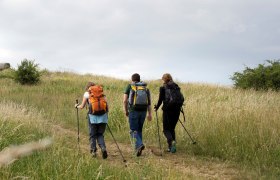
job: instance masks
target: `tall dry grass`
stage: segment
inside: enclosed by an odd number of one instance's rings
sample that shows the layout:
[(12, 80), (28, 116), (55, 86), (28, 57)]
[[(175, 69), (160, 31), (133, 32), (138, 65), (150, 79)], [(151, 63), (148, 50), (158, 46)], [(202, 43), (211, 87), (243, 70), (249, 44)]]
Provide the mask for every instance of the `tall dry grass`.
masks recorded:
[[(251, 90), (240, 90), (219, 86), (204, 84), (197, 84), (179, 83), (185, 96), (186, 100), (184, 108), (187, 120), (185, 125), (192, 137), (197, 141), (197, 145), (192, 145), (190, 140), (187, 134), (180, 124), (177, 125), (176, 131), (178, 146), (178, 151), (198, 156), (219, 158), (223, 160), (238, 162), (240, 166), (247, 167), (254, 169), (261, 175), (268, 176), (279, 176), (280, 172), (280, 156), (279, 133), (280, 123), (279, 119), (280, 111), (280, 95), (276, 92), (258, 92)], [(85, 86), (88, 81), (92, 81), (103, 85), (110, 105), (109, 119), (110, 127), (119, 142), (129, 143), (129, 132), (127, 120), (122, 109), (122, 100), (124, 88), (129, 82), (129, 77), (127, 81), (101, 76), (89, 75), (78, 75), (73, 73), (63, 72), (56, 72), (52, 73), (46, 72), (43, 77), (41, 85), (35, 86), (20, 86), (8, 79), (2, 80), (2, 85), (0, 91), (0, 98), (2, 102), (7, 101), (19, 104), (23, 102), (29, 107), (36, 107), (37, 111), (44, 112), (44, 118), (53, 123), (57, 123), (69, 128), (76, 129), (76, 109), (74, 108), (75, 100), (81, 101)], [(144, 142), (150, 145), (157, 146), (158, 142), (155, 113), (153, 113), (154, 118), (152, 122), (146, 122), (144, 128)], [(161, 83), (160, 81), (149, 81), (148, 86), (152, 93), (152, 104), (156, 103)], [(88, 133), (86, 114), (86, 110), (79, 111), (81, 131), (86, 134)], [(162, 146), (166, 146), (165, 139), (161, 132)], [(159, 118), (160, 126), (162, 121), (161, 111), (159, 110)], [(110, 134), (106, 134), (106, 138), (110, 138)], [(183, 120), (182, 115), (179, 119)]]
[[(122, 177), (127, 179), (140, 178), (144, 173), (146, 178), (152, 179), (157, 178), (161, 179), (166, 172), (160, 167), (153, 167), (153, 162), (142, 162), (140, 159), (135, 166), (138, 166), (144, 169), (124, 168), (122, 162), (120, 166), (114, 165), (112, 167), (111, 161), (106, 162), (99, 159), (93, 159), (89, 154), (78, 150), (76, 137), (71, 129), (68, 130), (52, 121), (46, 120), (46, 114), (33, 107), (29, 107), (22, 103), (18, 104), (7, 100), (7, 97), (5, 101), (0, 101), (0, 161), (0, 179), (119, 179)], [(168, 177), (172, 178), (179, 177), (176, 172), (168, 173)], [(52, 139), (47, 138), (43, 138), (48, 136)]]
[[(32, 179), (118, 179), (121, 177), (128, 179), (139, 178), (144, 177), (149, 179), (153, 179), (157, 178), (161, 179), (165, 176), (173, 179), (179, 176), (177, 171), (169, 172), (161, 167), (154, 167), (152, 162), (139, 159), (132, 168), (124, 168), (122, 162), (119, 166), (111, 164), (111, 161), (103, 161), (99, 159), (92, 159), (88, 153), (80, 152), (77, 146), (77, 140), (76, 129), (77, 131), (76, 111), (74, 104), (77, 97), (80, 101), (87, 81), (94, 79), (94, 82), (103, 83), (108, 96), (117, 97), (116, 95), (122, 92), (123, 87), (115, 84), (115, 79), (94, 76), (90, 75), (80, 76), (70, 73), (59, 73), (46, 73), (43, 78), (43, 82), (37, 86), (21, 86), (8, 79), (0, 79), (1, 83), (0, 94), (0, 148), (1, 150), (12, 145), (17, 145), (21, 148), (24, 147), (25, 153), (19, 153), (18, 149), (14, 151), (14, 156), (9, 159), (20, 158), (16, 163), (13, 163), (0, 169), (0, 179), (15, 179), (19, 178)], [(26, 153), (35, 149), (28, 149), (31, 147), (29, 143), (27, 148), (20, 145), (26, 143), (39, 140), (47, 136), (52, 137), (53, 141), (52, 146), (45, 151), (41, 152), (35, 152), (29, 156), (21, 157)], [(86, 135), (88, 134), (87, 122), (85, 118), (86, 111), (79, 111), (80, 119), (80, 133)], [(117, 108), (110, 109), (110, 119), (116, 122), (120, 119)], [(119, 129), (112, 124), (111, 128), (114, 132), (118, 140)], [(109, 103), (117, 103), (118, 99), (114, 97)], [(110, 135), (106, 134), (106, 140)], [(109, 90), (114, 90), (115, 92)]]
[[(197, 154), (218, 157), (227, 160), (231, 160), (257, 168), (259, 172), (265, 172), (270, 168), (274, 169), (275, 173), (279, 173), (280, 161), (279, 162), (280, 142), (280, 120), (280, 94), (272, 91), (266, 92), (258, 92), (251, 90), (240, 90), (228, 88), (203, 85), (184, 84), (187, 102), (185, 109), (188, 119), (187, 123), (193, 132), (196, 138), (199, 143), (198, 147), (194, 147), (186, 146), (187, 151)], [(183, 135), (182, 129), (178, 131)]]

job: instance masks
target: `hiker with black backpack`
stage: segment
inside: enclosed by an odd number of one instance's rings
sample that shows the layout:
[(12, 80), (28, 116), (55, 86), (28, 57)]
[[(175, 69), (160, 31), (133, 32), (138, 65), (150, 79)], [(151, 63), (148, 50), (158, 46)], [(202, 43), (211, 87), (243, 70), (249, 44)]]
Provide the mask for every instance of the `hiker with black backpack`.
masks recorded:
[(94, 158), (95, 157), (97, 156), (97, 151), (96, 142), (97, 142), (101, 150), (103, 159), (106, 159), (108, 155), (107, 152), (105, 143), (104, 138), (104, 134), (108, 120), (108, 106), (106, 98), (104, 94), (103, 95), (103, 90), (102, 86), (94, 84), (93, 82), (88, 82), (87, 86), (85, 87), (86, 91), (83, 96), (83, 99), (81, 104), (75, 104), (75, 107), (79, 109), (83, 109), (87, 104), (89, 108), (89, 110), (87, 116), (88, 118), (90, 147), (90, 152)]
[(170, 152), (175, 153), (176, 151), (176, 143), (175, 128), (177, 123), (179, 119), (181, 108), (183, 104), (184, 100), (184, 98), (181, 92), (180, 91), (180, 87), (174, 82), (173, 81), (172, 76), (168, 73), (162, 75), (163, 85), (160, 87), (159, 92), (159, 98), (157, 103), (154, 107), (154, 110), (157, 111), (163, 102), (162, 111), (163, 109), (163, 132), (167, 140), (168, 147), (167, 151)]
[[(151, 108), (151, 99), (150, 92), (148, 88), (146, 83), (140, 81), (140, 74), (136, 73), (132, 75), (131, 79), (132, 83), (128, 84), (124, 92), (123, 103), (124, 111), (126, 116), (128, 117), (130, 129), (130, 135), (135, 146), (136, 156), (141, 156), (142, 152), (145, 148), (144, 144), (143, 143), (142, 132), (143, 126), (146, 118), (146, 114), (148, 120), (151, 121), (152, 119)], [(148, 116), (147, 114), (147, 110), (148, 112)]]

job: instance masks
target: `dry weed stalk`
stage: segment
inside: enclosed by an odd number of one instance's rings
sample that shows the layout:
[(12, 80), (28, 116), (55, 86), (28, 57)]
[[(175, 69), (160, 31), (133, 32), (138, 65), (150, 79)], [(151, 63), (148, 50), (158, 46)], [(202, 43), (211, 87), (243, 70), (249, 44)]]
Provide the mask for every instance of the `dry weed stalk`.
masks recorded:
[(32, 154), (32, 152), (39, 150), (43, 150), (50, 146), (52, 144), (52, 140), (50, 138), (47, 138), (40, 140), (37, 142), (32, 142), (17, 146), (13, 146), (6, 148), (2, 151), (0, 153), (0, 168), (4, 166), (12, 163), (18, 159), (25, 156)]

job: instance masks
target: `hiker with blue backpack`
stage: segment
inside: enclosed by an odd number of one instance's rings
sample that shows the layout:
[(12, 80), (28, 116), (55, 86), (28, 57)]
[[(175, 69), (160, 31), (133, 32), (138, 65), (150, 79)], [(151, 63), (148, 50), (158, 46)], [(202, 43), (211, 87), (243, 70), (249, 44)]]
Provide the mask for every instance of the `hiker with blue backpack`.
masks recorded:
[[(123, 100), (123, 104), (125, 115), (128, 117), (130, 130), (130, 134), (131, 138), (134, 143), (135, 146), (136, 156), (141, 156), (142, 152), (145, 148), (145, 145), (143, 144), (142, 131), (143, 127), (146, 117), (150, 122), (152, 120), (151, 107), (151, 97), (149, 89), (147, 88), (147, 84), (141, 81), (140, 80), (140, 76), (137, 72), (131, 76), (131, 80), (132, 82), (126, 86), (124, 93)], [(148, 111), (148, 116), (147, 114)]]
[(167, 140), (168, 147), (167, 151), (170, 152), (175, 153), (176, 151), (176, 141), (175, 128), (180, 116), (181, 108), (183, 104), (184, 100), (184, 98), (181, 92), (180, 91), (180, 87), (173, 81), (172, 76), (168, 73), (162, 75), (163, 85), (160, 87), (159, 92), (159, 96), (157, 104), (154, 106), (154, 110), (157, 111), (163, 102), (162, 110), (163, 112), (163, 132)]
[(83, 99), (81, 104), (75, 104), (76, 109), (82, 109), (87, 105), (89, 106), (89, 110), (87, 115), (88, 119), (89, 134), (90, 138), (89, 137), (90, 143), (90, 152), (94, 158), (97, 156), (97, 149), (96, 142), (97, 142), (101, 150), (103, 159), (106, 159), (108, 155), (107, 152), (105, 143), (104, 138), (104, 134), (108, 120), (108, 106), (106, 98), (104, 94), (103, 93), (103, 88), (99, 85), (97, 85), (92, 82), (88, 82), (85, 89), (86, 91), (83, 96)]

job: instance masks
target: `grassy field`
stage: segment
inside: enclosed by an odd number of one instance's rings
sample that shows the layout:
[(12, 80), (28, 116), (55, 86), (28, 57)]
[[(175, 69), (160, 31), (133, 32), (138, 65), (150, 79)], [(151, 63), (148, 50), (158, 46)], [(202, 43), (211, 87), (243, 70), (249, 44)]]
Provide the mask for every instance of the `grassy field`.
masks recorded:
[[(49, 72), (45, 71), (40, 84), (36, 86), (23, 86), (16, 83), (5, 75), (0, 78), (0, 124), (0, 146), (1, 150), (10, 145), (20, 144), (48, 137), (54, 140), (52, 146), (43, 151), (36, 152), (31, 155), (20, 159), (11, 164), (0, 169), (0, 179), (26, 178), (37, 179), (180, 179), (219, 179), (224, 176), (207, 176), (202, 171), (187, 171), (194, 166), (207, 166), (208, 171), (215, 167), (219, 164), (230, 164), (239, 175), (225, 177), (231, 179), (280, 179), (280, 94), (276, 92), (259, 92), (248, 90), (241, 90), (205, 84), (196, 84), (180, 83), (186, 102), (184, 108), (186, 119), (184, 124), (193, 138), (197, 141), (197, 145), (192, 145), (189, 136), (179, 123), (176, 130), (178, 145), (178, 152), (174, 156), (166, 155), (160, 157), (149, 155), (139, 158), (131, 156), (128, 124), (122, 109), (123, 90), (129, 81), (100, 76), (89, 75), (82, 75), (66, 72)], [(81, 101), (85, 86), (89, 80), (103, 85), (110, 105), (109, 120), (110, 127), (129, 161), (129, 165), (125, 168), (119, 155), (115, 157), (109, 155), (108, 160), (92, 159), (89, 155), (88, 150), (86, 110), (79, 111), (81, 138), (80, 146), (82, 150), (78, 151), (77, 140), (77, 127), (76, 110), (74, 106), (76, 98)], [(154, 112), (153, 121), (144, 123), (144, 142), (150, 147), (158, 147), (157, 126)], [(148, 86), (152, 93), (153, 105), (157, 100), (161, 81), (148, 81)], [(113, 143), (110, 134), (106, 131), (105, 140)], [(165, 140), (161, 132), (161, 145), (166, 148)], [(161, 111), (158, 111), (160, 126), (161, 124)], [(181, 160), (175, 163), (177, 168), (173, 165), (176, 158)]]

